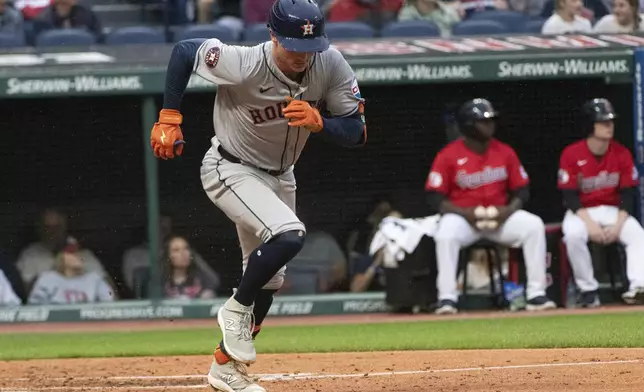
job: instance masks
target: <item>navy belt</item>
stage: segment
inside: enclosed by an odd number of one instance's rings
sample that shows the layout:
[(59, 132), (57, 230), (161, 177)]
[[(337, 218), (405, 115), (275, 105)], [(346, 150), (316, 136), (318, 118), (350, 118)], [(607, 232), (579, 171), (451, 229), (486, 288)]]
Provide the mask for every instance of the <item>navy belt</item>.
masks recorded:
[[(218, 147), (218, 151), (223, 158), (230, 162), (238, 164), (245, 164), (244, 162), (227, 151), (220, 145)], [(285, 173), (288, 170), (276, 170), (266, 169), (250, 165), (273, 176), (279, 176)]]

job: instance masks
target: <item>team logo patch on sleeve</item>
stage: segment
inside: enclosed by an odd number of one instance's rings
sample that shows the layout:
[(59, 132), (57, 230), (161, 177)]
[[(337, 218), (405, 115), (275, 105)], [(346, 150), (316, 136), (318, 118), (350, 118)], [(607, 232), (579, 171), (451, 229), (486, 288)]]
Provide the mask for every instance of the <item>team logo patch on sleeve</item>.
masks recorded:
[(357, 79), (354, 78), (354, 79), (351, 86), (352, 93), (356, 98), (361, 99), (361, 95), (358, 84)]
[(558, 174), (559, 181), (563, 184), (567, 184), (569, 182), (570, 178), (570, 177), (567, 171), (563, 169), (559, 169)]
[(429, 175), (429, 185), (433, 188), (439, 188), (443, 183), (443, 179), (440, 173), (431, 171)]
[(213, 68), (217, 65), (218, 62), (220, 57), (221, 51), (219, 47), (213, 47), (208, 50), (204, 58), (204, 61), (207, 66)]

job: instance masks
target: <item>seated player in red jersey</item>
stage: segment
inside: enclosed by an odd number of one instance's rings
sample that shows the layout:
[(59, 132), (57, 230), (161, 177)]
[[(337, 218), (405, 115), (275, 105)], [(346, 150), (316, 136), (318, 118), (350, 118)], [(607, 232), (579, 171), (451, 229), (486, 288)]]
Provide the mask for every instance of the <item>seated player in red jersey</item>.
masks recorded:
[(460, 250), (482, 238), (510, 246), (520, 244), (523, 249), (527, 277), (526, 310), (543, 310), (555, 308), (556, 304), (546, 297), (546, 246), (545, 227), (541, 218), (522, 209), (529, 198), (529, 179), (513, 148), (493, 138), (496, 127), (497, 113), (488, 100), (478, 98), (467, 102), (459, 110), (457, 117), (458, 124), (463, 137), (447, 145), (436, 156), (426, 183), (426, 191), (430, 192), (430, 202), (442, 215), (435, 237), (438, 268), (438, 278), (437, 283), (439, 304), (436, 314), (452, 314), (457, 312), (458, 293), (457, 282), (457, 270)]
[(644, 229), (632, 215), (634, 208), (634, 200), (639, 177), (630, 150), (613, 140), (615, 111), (608, 100), (600, 98), (586, 102), (582, 108), (582, 117), (589, 136), (566, 147), (561, 154), (558, 176), (558, 185), (562, 192), (564, 203), (568, 209), (563, 220), (562, 229), (569, 259), (575, 278), (576, 285), (580, 292), (579, 302), (582, 307), (599, 307), (598, 283), (594, 276), (593, 264), (587, 244), (589, 240), (601, 244), (607, 244), (619, 241), (625, 246), (629, 289), (621, 296), (627, 304), (644, 304)]

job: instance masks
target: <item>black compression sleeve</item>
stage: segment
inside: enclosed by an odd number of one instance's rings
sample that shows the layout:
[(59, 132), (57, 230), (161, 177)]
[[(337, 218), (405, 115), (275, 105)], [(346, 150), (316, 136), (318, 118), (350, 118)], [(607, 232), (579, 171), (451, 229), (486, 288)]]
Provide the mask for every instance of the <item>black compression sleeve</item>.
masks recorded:
[(620, 190), (620, 209), (626, 211), (630, 215), (634, 215), (634, 200), (636, 192), (634, 187), (630, 187), (628, 188), (624, 188)]
[(582, 207), (578, 191), (576, 190), (562, 190), (562, 194), (564, 206), (569, 209), (574, 213), (575, 213)]
[(205, 40), (201, 39), (192, 39), (180, 41), (174, 47), (168, 65), (166, 75), (166, 82), (164, 96), (163, 108), (179, 110), (182, 98), (191, 76), (193, 69), (198, 49)]

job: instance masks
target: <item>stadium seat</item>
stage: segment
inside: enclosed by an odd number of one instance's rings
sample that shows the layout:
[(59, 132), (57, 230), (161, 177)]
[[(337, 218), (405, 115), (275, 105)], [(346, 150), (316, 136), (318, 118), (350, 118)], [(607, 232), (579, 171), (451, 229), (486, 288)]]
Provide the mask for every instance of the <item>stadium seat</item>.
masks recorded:
[(440, 31), (437, 26), (433, 23), (425, 21), (404, 21), (402, 22), (392, 22), (385, 26), (381, 31), (381, 37), (440, 37)]
[(39, 47), (47, 46), (51, 47), (58, 46), (88, 46), (96, 43), (96, 37), (89, 32), (83, 29), (61, 29), (57, 30), (50, 30), (40, 33), (36, 38), (35, 44)]
[(180, 30), (175, 34), (174, 39), (175, 41), (179, 41), (187, 39), (200, 38), (216, 38), (225, 43), (233, 43), (238, 41), (234, 33), (230, 30), (211, 24), (201, 24), (197, 25), (192, 25)]
[(452, 32), (454, 36), (462, 36), (491, 35), (508, 33), (508, 28), (499, 22), (487, 20), (467, 20), (454, 25)]
[(259, 23), (248, 26), (243, 33), (242, 41), (250, 43), (258, 43), (265, 42), (270, 40), (270, 36), (268, 28), (265, 23)]
[(109, 32), (106, 37), (105, 43), (109, 45), (147, 44), (161, 44), (166, 42), (165, 37), (162, 31), (148, 27), (140, 26), (141, 27), (134, 26), (132, 27), (126, 27), (117, 29)]
[(330, 40), (339, 39), (364, 38), (373, 38), (375, 34), (374, 30), (367, 24), (359, 22), (331, 22), (326, 24), (325, 31)]
[(535, 20), (531, 20), (527, 21), (523, 27), (523, 28), (522, 32), (534, 34), (541, 34), (542, 29), (544, 22), (545, 24), (545, 19), (539, 19)]
[(508, 28), (509, 32), (519, 32), (523, 31), (523, 28), (528, 19), (525, 14), (513, 11), (503, 10), (491, 10), (487, 11), (474, 12), (469, 19), (470, 21), (477, 20), (477, 21), (486, 20), (498, 22)]
[(25, 46), (25, 41), (24, 37), (16, 34), (0, 33), (0, 48), (13, 48)]

